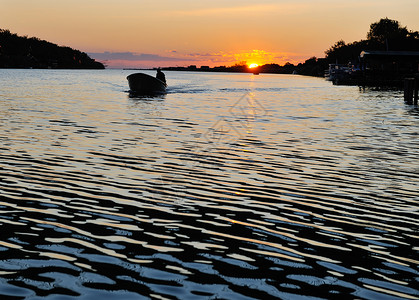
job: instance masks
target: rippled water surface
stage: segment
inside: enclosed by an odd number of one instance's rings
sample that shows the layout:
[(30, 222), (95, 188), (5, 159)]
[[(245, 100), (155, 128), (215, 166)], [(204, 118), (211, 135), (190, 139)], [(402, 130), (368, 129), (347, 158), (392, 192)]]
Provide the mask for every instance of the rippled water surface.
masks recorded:
[(133, 71), (0, 70), (0, 299), (173, 299), (249, 299), (258, 298), (303, 299), (310, 298), (419, 299), (419, 207), (419, 110), (403, 103), (402, 91), (384, 91), (332, 85), (322, 79), (298, 76), (176, 72), (166, 72), (169, 88), (167, 95), (154, 98), (129, 96), (125, 77)]

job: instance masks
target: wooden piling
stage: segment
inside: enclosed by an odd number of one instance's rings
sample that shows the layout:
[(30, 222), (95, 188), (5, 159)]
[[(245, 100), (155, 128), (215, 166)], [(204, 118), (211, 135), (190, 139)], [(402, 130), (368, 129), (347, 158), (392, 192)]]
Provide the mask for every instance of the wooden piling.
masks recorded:
[(418, 103), (418, 86), (419, 86), (418, 82), (418, 78), (405, 78), (404, 85), (404, 99), (407, 104), (412, 105), (412, 104), (417, 105)]
[(415, 91), (415, 78), (405, 78), (404, 81), (404, 101), (408, 104), (410, 105), (413, 104), (413, 95), (417, 96), (416, 95)]

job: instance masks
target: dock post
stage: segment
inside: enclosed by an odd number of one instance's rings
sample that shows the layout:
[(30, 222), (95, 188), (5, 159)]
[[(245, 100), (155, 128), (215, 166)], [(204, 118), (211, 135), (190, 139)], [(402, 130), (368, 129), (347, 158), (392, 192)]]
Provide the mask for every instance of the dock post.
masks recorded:
[(406, 103), (410, 105), (413, 104), (413, 97), (415, 85), (415, 79), (413, 78), (405, 78), (404, 83), (404, 99)]

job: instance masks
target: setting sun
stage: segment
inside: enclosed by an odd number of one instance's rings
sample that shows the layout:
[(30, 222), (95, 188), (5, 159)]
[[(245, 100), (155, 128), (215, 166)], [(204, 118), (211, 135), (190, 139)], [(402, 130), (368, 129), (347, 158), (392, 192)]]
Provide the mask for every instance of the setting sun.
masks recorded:
[(255, 63), (251, 63), (250, 65), (249, 63), (249, 68), (255, 68), (259, 66), (259, 65)]

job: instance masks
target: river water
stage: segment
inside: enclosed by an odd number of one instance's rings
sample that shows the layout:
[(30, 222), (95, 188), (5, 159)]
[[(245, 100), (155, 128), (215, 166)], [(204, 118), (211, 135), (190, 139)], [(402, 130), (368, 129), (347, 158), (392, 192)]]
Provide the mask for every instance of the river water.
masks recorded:
[(58, 70), (0, 70), (0, 299), (268, 299), (327, 299), (342, 298), (375, 299), (419, 299), (419, 109), (404, 103), (402, 91), (365, 89), (332, 85), (322, 79), (290, 75), (166, 72), (169, 87), (167, 95), (153, 98), (129, 96), (126, 76), (134, 71), (120, 70), (81, 71)]

